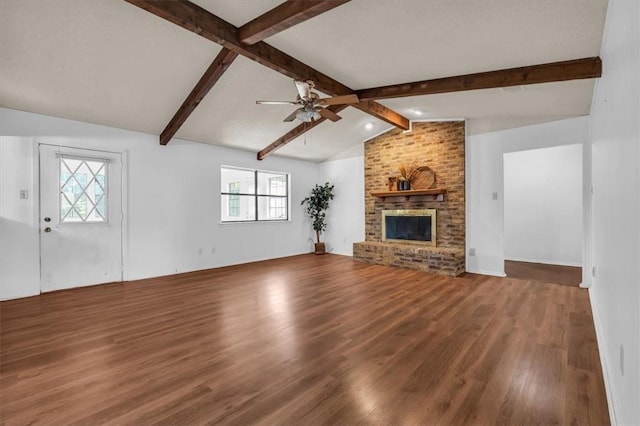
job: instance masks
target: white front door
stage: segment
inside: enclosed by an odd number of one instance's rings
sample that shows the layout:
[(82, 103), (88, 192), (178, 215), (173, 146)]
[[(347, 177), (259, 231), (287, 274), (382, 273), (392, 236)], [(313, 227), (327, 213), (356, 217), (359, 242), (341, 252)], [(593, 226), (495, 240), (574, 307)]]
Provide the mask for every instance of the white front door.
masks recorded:
[(122, 281), (122, 156), (118, 153), (85, 150), (41, 144), (39, 148), (40, 160), (40, 219), (41, 292), (112, 282)]

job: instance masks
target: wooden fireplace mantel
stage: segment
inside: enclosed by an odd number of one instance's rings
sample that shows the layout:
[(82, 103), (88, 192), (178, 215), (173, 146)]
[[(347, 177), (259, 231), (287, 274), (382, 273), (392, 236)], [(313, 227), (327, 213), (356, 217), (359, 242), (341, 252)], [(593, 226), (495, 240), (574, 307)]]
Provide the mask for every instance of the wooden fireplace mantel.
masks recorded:
[(440, 189), (436, 188), (434, 189), (412, 190), (396, 191), (376, 192), (372, 192), (371, 195), (375, 197), (379, 198), (383, 201), (389, 197), (405, 197), (408, 202), (411, 197), (418, 196), (431, 196), (433, 201), (444, 201), (444, 194), (447, 192), (446, 189)]

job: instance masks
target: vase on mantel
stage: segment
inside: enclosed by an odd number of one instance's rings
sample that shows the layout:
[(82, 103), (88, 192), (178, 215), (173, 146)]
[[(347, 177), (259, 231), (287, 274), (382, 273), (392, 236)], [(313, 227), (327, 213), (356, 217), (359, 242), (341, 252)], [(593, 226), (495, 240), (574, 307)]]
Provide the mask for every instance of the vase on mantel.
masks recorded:
[(398, 190), (402, 191), (411, 189), (410, 181), (408, 180), (399, 180), (398, 183)]

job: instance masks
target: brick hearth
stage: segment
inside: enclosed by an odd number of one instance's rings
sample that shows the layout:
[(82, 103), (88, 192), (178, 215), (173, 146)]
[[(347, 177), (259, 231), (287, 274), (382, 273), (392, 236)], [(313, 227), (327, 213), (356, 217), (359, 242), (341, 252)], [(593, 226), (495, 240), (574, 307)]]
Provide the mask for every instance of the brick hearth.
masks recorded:
[(410, 268), (443, 275), (455, 276), (459, 275), (465, 271), (465, 254), (464, 249), (422, 247), (412, 244), (393, 243), (367, 241), (354, 243), (353, 250), (354, 259), (368, 263)]

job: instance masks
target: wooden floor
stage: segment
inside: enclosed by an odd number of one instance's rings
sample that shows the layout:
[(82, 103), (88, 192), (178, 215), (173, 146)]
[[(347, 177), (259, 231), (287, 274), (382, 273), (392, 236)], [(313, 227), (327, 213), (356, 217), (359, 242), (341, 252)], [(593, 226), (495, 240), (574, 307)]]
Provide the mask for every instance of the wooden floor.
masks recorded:
[(582, 267), (575, 267), (516, 261), (505, 260), (505, 272), (508, 277), (521, 279), (532, 280), (565, 285), (569, 285), (578, 287), (582, 281)]
[(303, 255), (289, 258), (155, 279), (72, 290), (1, 303), (1, 424), (172, 424), (272, 424), (487, 425), (557, 424), (602, 425), (609, 422), (594, 328), (586, 289), (477, 275), (455, 278), (439, 277), (416, 271), (357, 263), (347, 257)]

